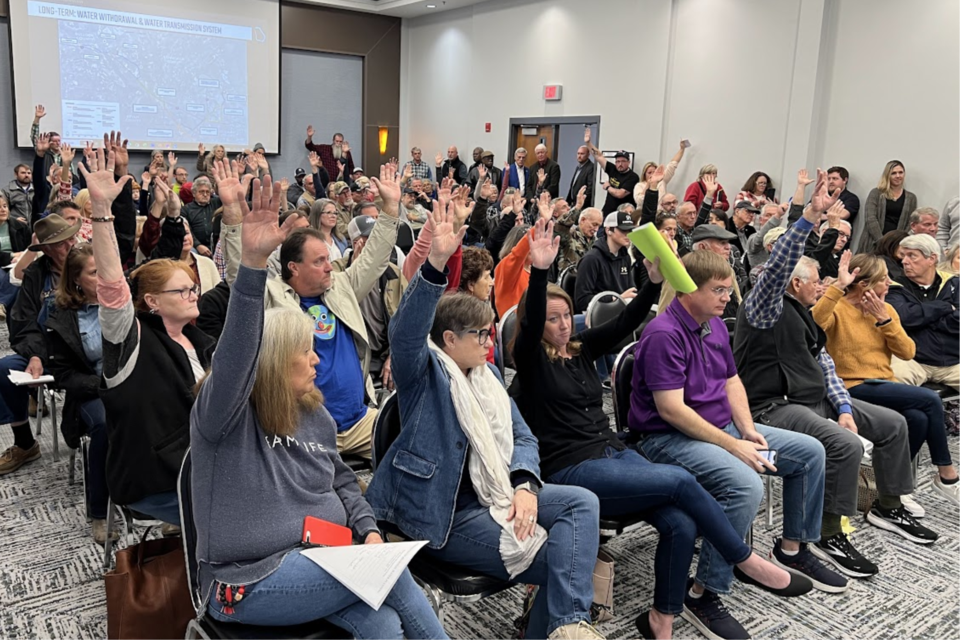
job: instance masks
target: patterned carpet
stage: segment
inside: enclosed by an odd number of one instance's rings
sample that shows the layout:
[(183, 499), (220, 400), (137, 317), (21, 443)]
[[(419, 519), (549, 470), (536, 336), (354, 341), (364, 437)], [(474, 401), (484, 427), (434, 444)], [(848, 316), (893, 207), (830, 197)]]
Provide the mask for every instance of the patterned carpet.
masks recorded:
[[(958, 511), (931, 489), (931, 468), (927, 459), (915, 498), (928, 509), (925, 523), (942, 535), (938, 543), (924, 548), (855, 520), (854, 544), (880, 565), (881, 574), (868, 581), (855, 581), (847, 592), (838, 596), (815, 592), (797, 599), (778, 599), (755, 588), (737, 584), (724, 602), (755, 638), (958, 638), (958, 623), (958, 541), (960, 534)], [(51, 430), (47, 420), (41, 440), (43, 458), (0, 480), (0, 627), (0, 638), (105, 638), (106, 612), (101, 566), (102, 550), (91, 539), (82, 504), (82, 485), (67, 483), (67, 453), (61, 441), (61, 460), (53, 460)], [(652, 602), (654, 531), (646, 526), (608, 542), (606, 548), (616, 560), (615, 618), (599, 628), (608, 638), (635, 638), (634, 617)], [(523, 594), (518, 587), (476, 604), (445, 606), (445, 625), (452, 638), (507, 638), (513, 636), (512, 620), (518, 616)], [(761, 515), (754, 524), (756, 551), (766, 554), (777, 529), (767, 531)], [(688, 623), (678, 619), (673, 628), (676, 638), (701, 637)], [(11, 432), (4, 426), (0, 430), (0, 448), (12, 443)], [(775, 504), (779, 504), (779, 481), (775, 481)], [(957, 460), (958, 440), (950, 441)]]

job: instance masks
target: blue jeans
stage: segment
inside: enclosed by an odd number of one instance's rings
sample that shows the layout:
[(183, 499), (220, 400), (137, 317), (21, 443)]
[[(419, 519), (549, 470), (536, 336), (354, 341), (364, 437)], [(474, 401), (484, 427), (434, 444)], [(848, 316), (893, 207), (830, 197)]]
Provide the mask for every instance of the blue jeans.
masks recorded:
[(9, 311), (12, 307), (20, 290), (20, 287), (11, 283), (8, 270), (0, 270), (0, 303)]
[(24, 371), (28, 363), (27, 359), (17, 354), (11, 354), (0, 359), (0, 424), (5, 423), (14, 424), (27, 422), (28, 418), (29, 393), (30, 389), (25, 386), (14, 385), (8, 378), (8, 374), (12, 370)]
[[(547, 542), (543, 544), (531, 566), (514, 578), (517, 582), (539, 586), (527, 627), (526, 638), (545, 638), (558, 627), (581, 621), (590, 622), (590, 608), (593, 598), (593, 573), (599, 545), (599, 507), (597, 497), (587, 490), (577, 487), (545, 484), (539, 494), (537, 521), (548, 533)], [(504, 580), (509, 579), (499, 551), (501, 528), (491, 517), (488, 510), (473, 497), (456, 510), (446, 546), (438, 550), (424, 548), (423, 552), (450, 563)]]
[[(598, 375), (602, 381), (606, 379), (610, 376), (615, 360), (615, 355), (606, 354), (594, 360)], [(586, 328), (585, 314), (576, 314), (574, 317), (574, 335), (583, 332)]]
[(86, 433), (90, 438), (87, 465), (87, 500), (89, 505), (91, 518), (100, 519), (106, 518), (108, 498), (108, 490), (105, 471), (107, 452), (107, 441), (105, 415), (105, 409), (101, 400), (97, 398), (83, 403), (80, 408), (80, 418), (86, 429)]
[(379, 610), (375, 611), (315, 563), (295, 550), (286, 555), (278, 569), (262, 580), (246, 587), (243, 600), (234, 605), (234, 612), (227, 615), (213, 597), (208, 605), (209, 614), (220, 621), (263, 626), (278, 626), (295, 625), (322, 619), (344, 629), (354, 638), (393, 639), (444, 639), (448, 638), (422, 591), (413, 579), (408, 570), (404, 571)]
[(140, 500), (125, 506), (133, 510), (170, 524), (180, 526), (180, 519), (178, 495), (176, 491), (172, 491), (150, 495)]
[(907, 420), (910, 452), (912, 458), (916, 457), (925, 441), (930, 451), (932, 463), (937, 466), (948, 466), (953, 463), (947, 441), (944, 420), (943, 404), (938, 395), (932, 390), (899, 383), (883, 381), (867, 381), (848, 390), (852, 397), (893, 410), (901, 414)]
[[(718, 502), (734, 529), (741, 538), (745, 537), (755, 517), (763, 495), (763, 484), (758, 473), (719, 446), (693, 439), (677, 431), (647, 435), (639, 445), (650, 461), (681, 466), (695, 476), (697, 480)], [(778, 451), (776, 475), (783, 478), (783, 537), (793, 541), (816, 542), (820, 537), (824, 489), (825, 453), (822, 444), (810, 436), (756, 424), (756, 429), (766, 440), (770, 448)], [(702, 545), (696, 581), (715, 593), (729, 593), (732, 577), (732, 566), (708, 540)], [(724, 432), (740, 440), (739, 432), (732, 422), (724, 428)]]
[(676, 615), (682, 613), (688, 575), (698, 531), (717, 549), (729, 564), (739, 564), (750, 556), (751, 550), (731, 526), (720, 506), (691, 474), (676, 466), (652, 463), (631, 448), (620, 452), (608, 446), (602, 458), (585, 461), (557, 472), (549, 478), (550, 482), (580, 486), (590, 490), (599, 497), (601, 517), (614, 517), (645, 512), (644, 517), (660, 534), (655, 557), (654, 607), (661, 613)]

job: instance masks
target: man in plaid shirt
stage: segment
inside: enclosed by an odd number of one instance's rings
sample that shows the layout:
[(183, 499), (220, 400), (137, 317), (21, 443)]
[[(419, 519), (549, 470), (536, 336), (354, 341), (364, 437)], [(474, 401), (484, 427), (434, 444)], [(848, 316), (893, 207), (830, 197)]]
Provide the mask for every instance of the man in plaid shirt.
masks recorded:
[(343, 181), (354, 171), (354, 163), (350, 149), (350, 145), (344, 140), (344, 136), (340, 133), (335, 133), (332, 140), (332, 144), (322, 144), (318, 145), (313, 143), (314, 127), (310, 124), (307, 129), (307, 137), (305, 141), (306, 149), (317, 153), (332, 182)]
[(400, 173), (404, 180), (419, 178), (420, 179), (432, 180), (432, 172), (428, 163), (422, 161), (422, 150), (418, 147), (413, 147), (411, 150), (412, 159), (406, 163)]
[[(816, 223), (836, 198), (827, 195), (825, 176), (820, 172), (811, 205), (774, 245), (767, 264), (738, 312), (734, 340), (734, 354), (755, 421), (815, 437), (826, 449), (825, 490), (821, 539), (809, 548), (820, 559), (831, 562), (846, 575), (863, 579), (878, 573), (878, 567), (855, 549), (841, 529), (841, 516), (857, 514), (858, 477), (863, 450), (859, 435), (874, 444), (873, 459), (878, 491), (883, 499), (900, 502), (899, 496), (912, 493), (913, 485), (906, 421), (899, 413), (851, 398), (837, 373), (832, 359), (825, 349), (826, 337), (808, 310), (819, 298), (820, 282), (817, 261), (803, 257), (806, 240)], [(849, 251), (842, 258), (837, 286), (845, 288), (855, 279), (849, 270)], [(802, 169), (793, 203), (805, 203), (804, 190), (812, 181)]]

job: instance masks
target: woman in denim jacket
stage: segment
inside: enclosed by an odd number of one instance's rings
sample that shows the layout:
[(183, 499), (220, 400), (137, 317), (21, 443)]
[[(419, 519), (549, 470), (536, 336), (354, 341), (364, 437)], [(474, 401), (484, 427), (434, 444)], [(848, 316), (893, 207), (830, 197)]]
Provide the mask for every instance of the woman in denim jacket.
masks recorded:
[(429, 258), (409, 285), (389, 328), (394, 365), (393, 369), (403, 429), (381, 461), (366, 496), (378, 520), (390, 522), (410, 538), (428, 540), (425, 552), (440, 560), (495, 577), (540, 586), (526, 631), (529, 638), (601, 638), (589, 623), (593, 591), (592, 578), (599, 542), (597, 497), (583, 488), (541, 483), (537, 443), (503, 386), (496, 369), (486, 364), (492, 309), (475, 297), (460, 293), (444, 296), (447, 280), (444, 270), (448, 259), (461, 243), (466, 227), (455, 228), (453, 212), (443, 215), (443, 205), (433, 212), (435, 228)]

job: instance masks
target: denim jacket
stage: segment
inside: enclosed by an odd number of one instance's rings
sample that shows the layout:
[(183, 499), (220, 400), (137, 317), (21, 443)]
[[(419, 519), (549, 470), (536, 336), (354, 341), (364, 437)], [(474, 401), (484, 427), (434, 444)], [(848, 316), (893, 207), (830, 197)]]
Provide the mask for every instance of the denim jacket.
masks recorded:
[[(392, 372), (397, 390), (402, 426), (400, 434), (382, 459), (365, 495), (378, 520), (392, 523), (412, 539), (427, 540), (430, 548), (442, 548), (447, 542), (469, 445), (467, 436), (460, 427), (450, 392), (450, 382), (441, 363), (428, 347), (427, 338), (433, 323), (436, 306), (446, 288), (446, 277), (427, 262), (411, 281), (389, 326), (389, 336), (392, 354)], [(522, 418), (516, 405), (510, 399), (515, 447), (509, 472), (526, 471), (539, 479), (539, 454), (537, 441)]]

